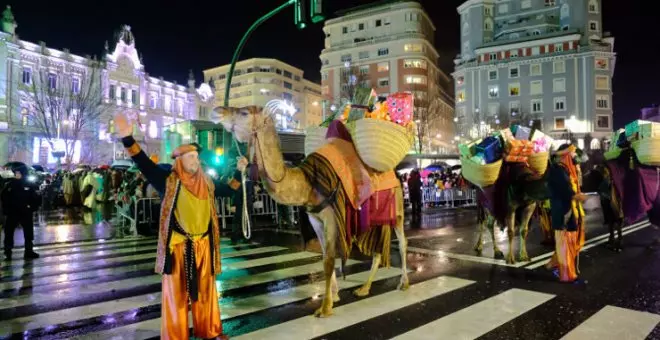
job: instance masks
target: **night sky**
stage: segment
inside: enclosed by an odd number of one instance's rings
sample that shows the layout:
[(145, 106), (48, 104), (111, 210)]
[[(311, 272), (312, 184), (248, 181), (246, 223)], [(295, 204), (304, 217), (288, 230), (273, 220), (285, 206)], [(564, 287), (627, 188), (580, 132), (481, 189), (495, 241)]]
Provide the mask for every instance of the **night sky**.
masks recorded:
[[(79, 1), (12, 0), (0, 3), (3, 8), (10, 3), (18, 25), (17, 31), (21, 39), (34, 42), (45, 41), (47, 46), (59, 49), (66, 48), (79, 55), (101, 55), (106, 39), (112, 48), (115, 33), (123, 23), (130, 25), (135, 36), (137, 49), (142, 55), (147, 72), (154, 76), (185, 83), (190, 68), (200, 82), (203, 69), (229, 63), (235, 48), (244, 32), (258, 17), (281, 4), (284, 0), (239, 0), (189, 1), (151, 0), (115, 1), (96, 0)], [(657, 47), (660, 35), (657, 12), (652, 5), (653, 1), (631, 0), (625, 1), (603, 0), (604, 28), (615, 36), (615, 50), (618, 54), (614, 80), (614, 92), (615, 126), (621, 126), (630, 120), (638, 117), (640, 107), (660, 102), (660, 51)], [(277, 58), (304, 70), (306, 78), (319, 82), (320, 61), (318, 57), (323, 46), (323, 35), (320, 23), (300, 31), (293, 26), (293, 11), (291, 7), (265, 23), (252, 37), (242, 54), (242, 58), (259, 57)], [(450, 74), (453, 66), (452, 61), (459, 48), (459, 27), (456, 9), (464, 0), (420, 0), (436, 26), (436, 46), (441, 56), (440, 67)], [(374, 0), (325, 0), (331, 13), (340, 9), (372, 2)]]

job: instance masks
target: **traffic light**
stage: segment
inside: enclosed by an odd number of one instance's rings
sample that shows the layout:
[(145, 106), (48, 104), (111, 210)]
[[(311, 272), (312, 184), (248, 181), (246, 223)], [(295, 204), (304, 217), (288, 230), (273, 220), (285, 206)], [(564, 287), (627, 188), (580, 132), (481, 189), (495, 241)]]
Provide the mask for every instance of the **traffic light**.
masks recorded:
[(326, 19), (325, 18), (323, 4), (324, 0), (310, 0), (311, 4), (310, 9), (310, 16), (312, 23), (316, 24), (317, 23), (321, 22)]
[(305, 28), (307, 24), (307, 20), (306, 1), (309, 1), (307, 0), (296, 0), (295, 4), (293, 5), (295, 6), (294, 13), (294, 22), (297, 28), (301, 30)]
[(224, 153), (224, 149), (221, 147), (216, 147), (215, 152), (214, 163), (218, 165), (222, 164), (224, 159), (223, 157), (222, 157)]

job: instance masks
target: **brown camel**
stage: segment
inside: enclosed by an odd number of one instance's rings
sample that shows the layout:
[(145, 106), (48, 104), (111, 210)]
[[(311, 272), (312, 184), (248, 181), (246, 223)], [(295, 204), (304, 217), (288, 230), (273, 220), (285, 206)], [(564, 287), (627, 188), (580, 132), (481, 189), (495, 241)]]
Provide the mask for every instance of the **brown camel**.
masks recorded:
[[(277, 103), (270, 102), (263, 110), (254, 106), (242, 108), (216, 108), (215, 112), (221, 114), (216, 118), (240, 143), (247, 143), (252, 147), (258, 168), (260, 177), (265, 180), (265, 187), (270, 196), (280, 204), (290, 206), (304, 206), (311, 208), (320, 207), (328, 199), (314, 188), (302, 170), (296, 167), (287, 167), (284, 162), (273, 116), (278, 107)], [(335, 212), (329, 204), (317, 213), (309, 213), (310, 221), (321, 244), (324, 258), (325, 294), (321, 307), (314, 312), (317, 317), (327, 317), (333, 314), (333, 303), (339, 300), (335, 269), (335, 260), (338, 254), (337, 249), (339, 233)], [(396, 192), (396, 202), (397, 208), (395, 232), (399, 243), (399, 248), (402, 261), (402, 273), (398, 289), (405, 290), (409, 285), (406, 264), (406, 252), (407, 244), (403, 227), (403, 195), (400, 186)], [(366, 282), (353, 292), (359, 296), (369, 295), (370, 288), (381, 261), (381, 254), (374, 253), (370, 275)], [(386, 229), (391, 226), (381, 226)]]

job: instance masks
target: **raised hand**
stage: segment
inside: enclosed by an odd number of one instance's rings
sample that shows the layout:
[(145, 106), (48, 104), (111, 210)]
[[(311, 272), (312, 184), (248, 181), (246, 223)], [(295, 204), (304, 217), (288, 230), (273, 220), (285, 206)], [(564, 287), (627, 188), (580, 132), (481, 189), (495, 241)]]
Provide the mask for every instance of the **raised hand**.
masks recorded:
[(116, 115), (115, 113), (114, 122), (115, 128), (120, 138), (131, 136), (132, 134), (132, 127), (128, 119), (124, 113), (120, 112), (119, 111)]

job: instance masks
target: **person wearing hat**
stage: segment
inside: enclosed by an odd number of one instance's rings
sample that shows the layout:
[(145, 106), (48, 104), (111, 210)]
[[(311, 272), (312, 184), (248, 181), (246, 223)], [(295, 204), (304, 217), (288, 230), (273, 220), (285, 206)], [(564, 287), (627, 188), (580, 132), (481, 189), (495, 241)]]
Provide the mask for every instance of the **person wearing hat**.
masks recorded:
[(34, 231), (33, 214), (39, 207), (41, 203), (41, 199), (34, 184), (28, 182), (28, 169), (26, 165), (20, 164), (11, 169), (14, 173), (14, 178), (9, 180), (6, 184), (1, 194), (4, 214), (6, 215), (6, 219), (4, 231), (4, 251), (6, 260), (11, 260), (12, 256), (12, 249), (14, 245), (14, 232), (17, 226), (22, 225), (24, 238), (24, 259), (35, 259), (40, 257), (33, 249)]
[(195, 144), (181, 145), (173, 151), (172, 157), (175, 161), (171, 171), (154, 163), (140, 147), (132, 136), (132, 127), (124, 114), (118, 114), (115, 118), (115, 125), (126, 150), (145, 177), (161, 196), (161, 209), (155, 271), (162, 275), (161, 339), (189, 339), (188, 310), (189, 301), (192, 308), (194, 336), (202, 338), (226, 338), (223, 334), (215, 276), (221, 273), (220, 254), (220, 227), (214, 201), (215, 196), (226, 195), (232, 189), (221, 183), (217, 185), (202, 170), (199, 158), (200, 147)]
[(577, 260), (579, 252), (585, 241), (585, 216), (582, 204), (587, 198), (581, 191), (578, 165), (579, 157), (576, 146), (569, 144), (562, 144), (553, 156), (552, 163), (549, 169), (548, 186), (550, 193), (551, 224), (555, 234), (555, 252), (547, 267), (563, 282), (575, 282), (578, 278)]

